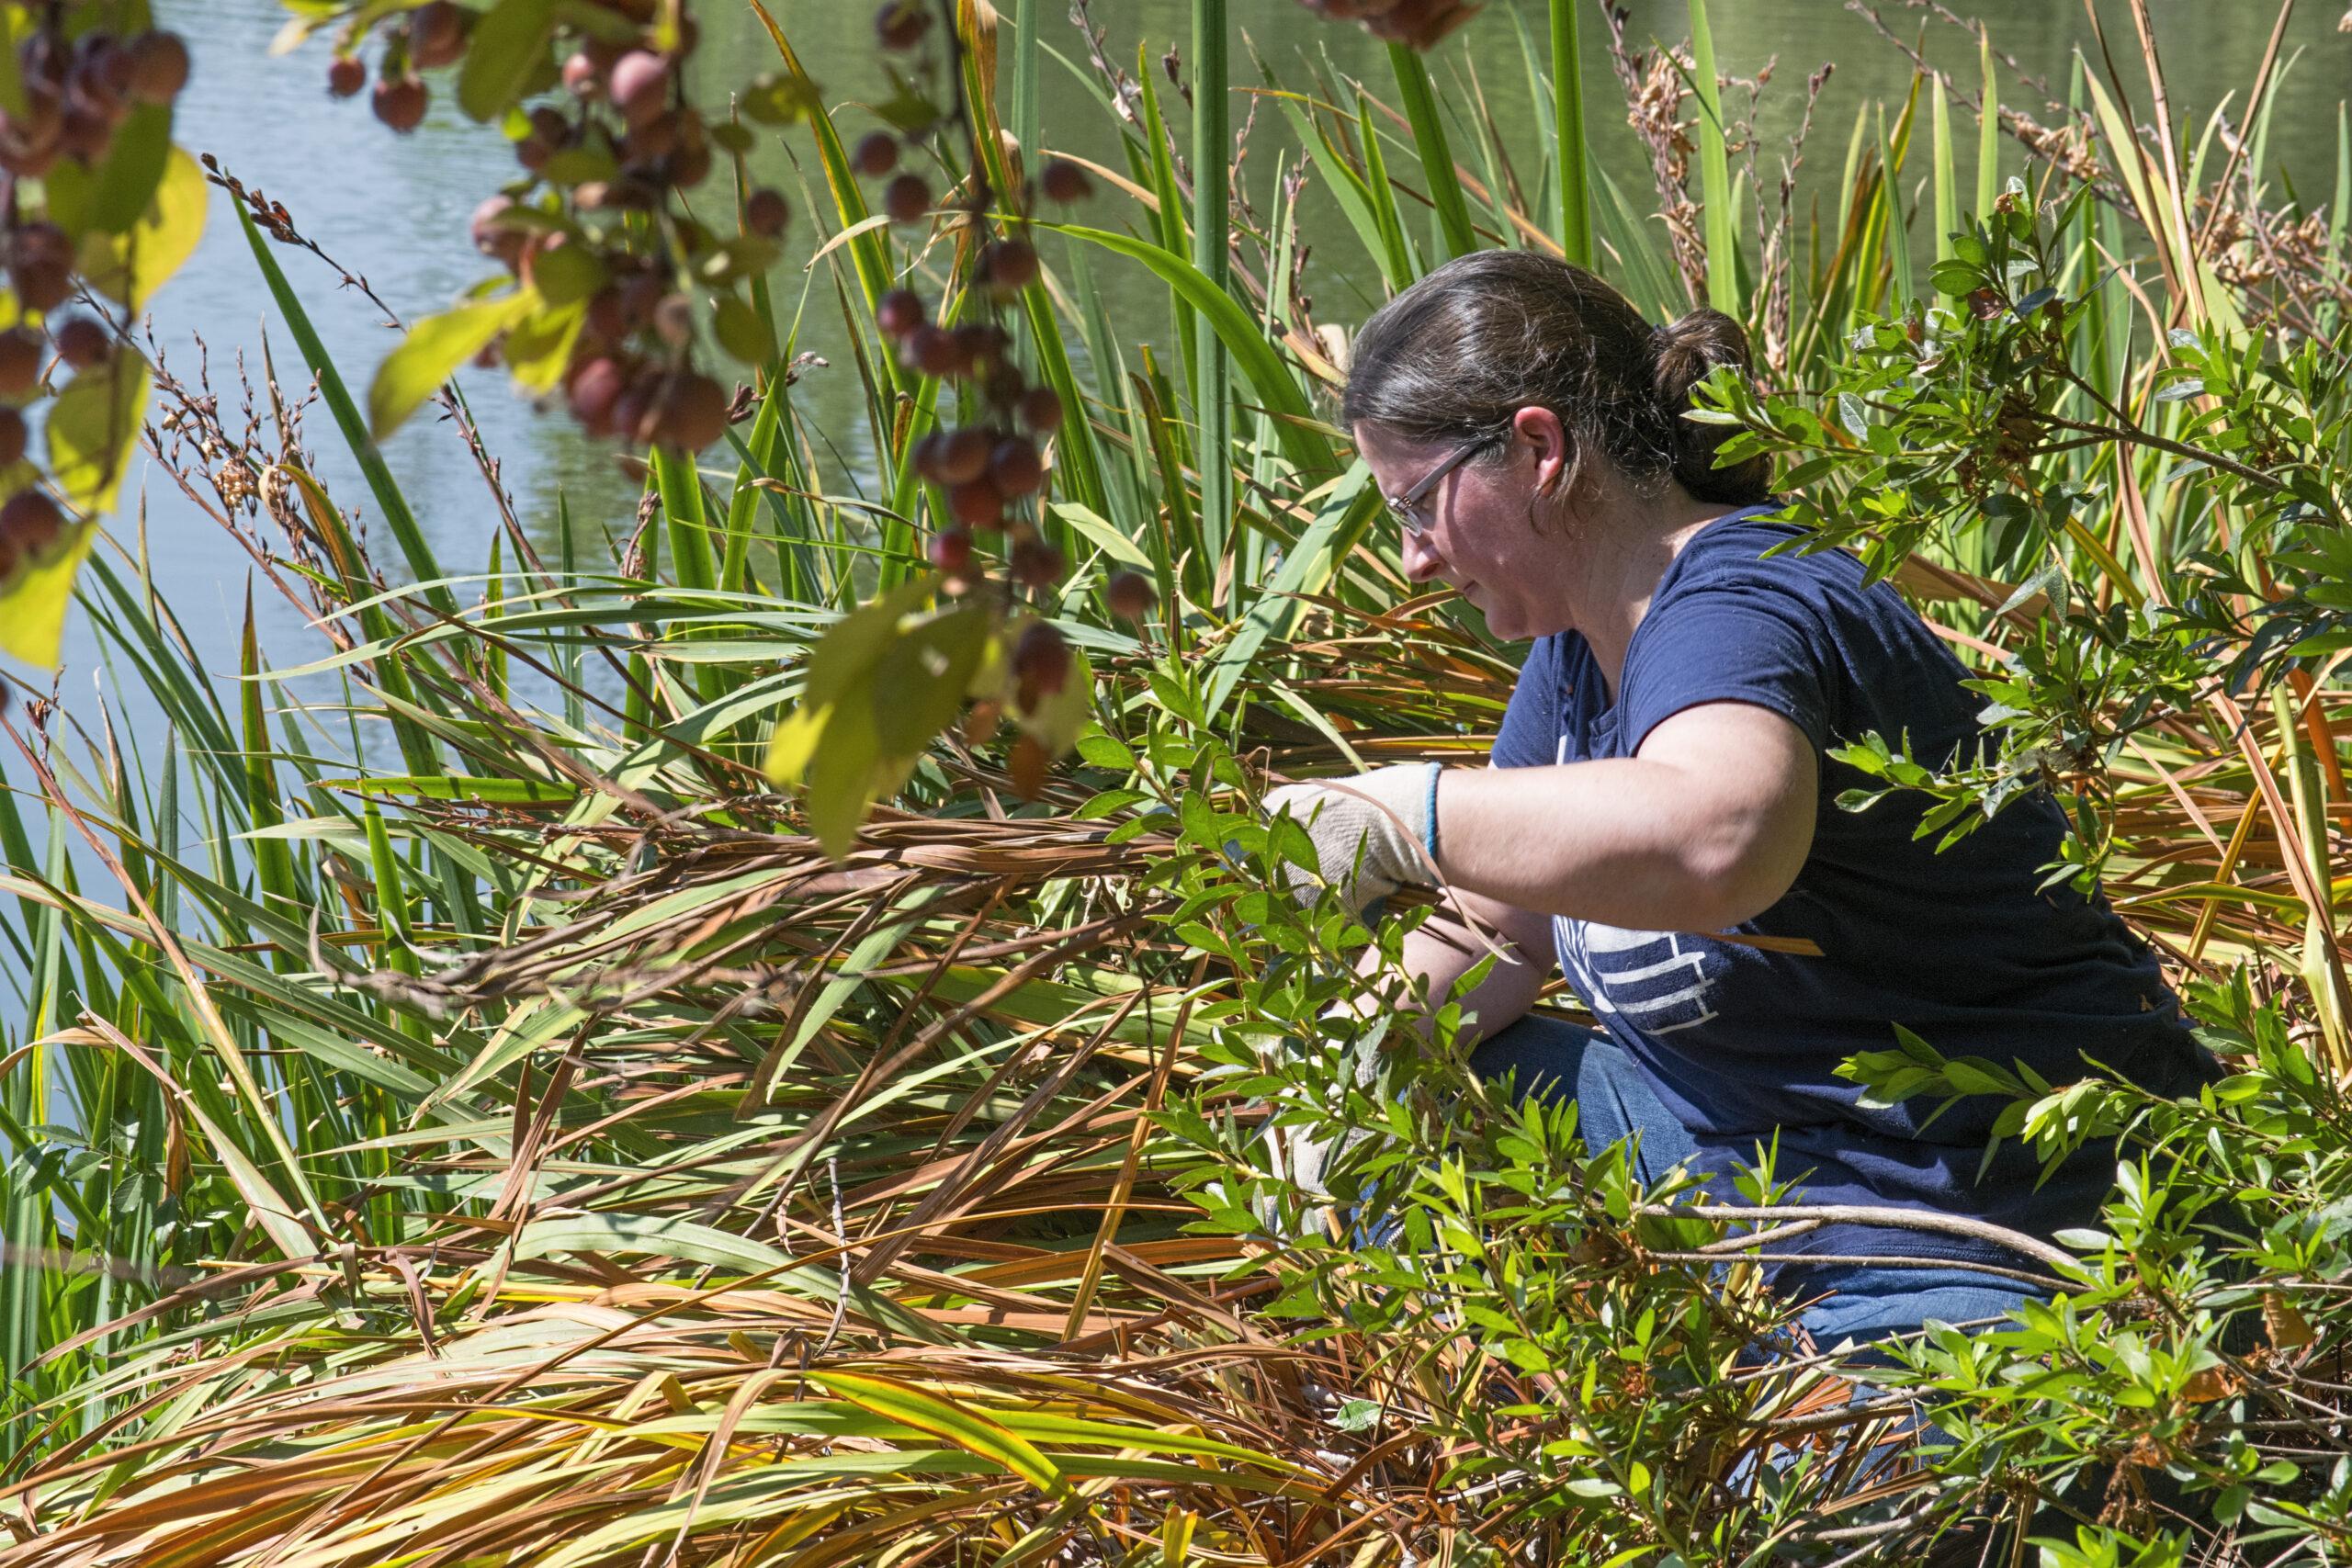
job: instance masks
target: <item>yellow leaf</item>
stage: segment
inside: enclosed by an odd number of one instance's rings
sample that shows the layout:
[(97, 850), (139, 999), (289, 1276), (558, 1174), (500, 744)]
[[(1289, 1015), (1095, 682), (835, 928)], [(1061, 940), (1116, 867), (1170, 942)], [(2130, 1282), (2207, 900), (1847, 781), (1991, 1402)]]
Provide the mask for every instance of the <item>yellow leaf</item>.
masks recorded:
[(2268, 1292), (2263, 1296), (2263, 1313), (2267, 1332), (2274, 1347), (2281, 1350), (2294, 1349), (2312, 1343), (2317, 1337), (2315, 1331), (2296, 1306), (2278, 1292)]
[(763, 769), (770, 782), (781, 787), (799, 781), (834, 709), (831, 703), (813, 707), (805, 703), (781, 720), (772, 737)]
[(505, 296), (459, 308), (419, 321), (379, 368), (368, 396), (371, 433), (379, 440), (389, 435), (465, 363), (504, 331), (540, 305), (534, 290), (523, 289)]
[(514, 325), (509, 333), (504, 350), (504, 358), (515, 385), (537, 397), (551, 392), (561, 379), (584, 321), (586, 301), (577, 300), (560, 309), (535, 310)]
[(829, 1371), (809, 1375), (839, 1396), (875, 1414), (933, 1435), (997, 1464), (1058, 1501), (1069, 1492), (1069, 1481), (1055, 1463), (1035, 1445), (974, 1410), (896, 1380), (859, 1373)]
[(96, 537), (95, 523), (68, 526), (51, 558), (40, 564), (20, 567), (0, 590), (0, 650), (33, 665), (53, 669), (58, 661), (64, 616), (78, 567)]
[(59, 394), (47, 419), (46, 434), (50, 465), (58, 491), (75, 509), (93, 514), (111, 509), (115, 493), (135, 447), (149, 386), (147, 366), (138, 355), (124, 351), (83, 371)]

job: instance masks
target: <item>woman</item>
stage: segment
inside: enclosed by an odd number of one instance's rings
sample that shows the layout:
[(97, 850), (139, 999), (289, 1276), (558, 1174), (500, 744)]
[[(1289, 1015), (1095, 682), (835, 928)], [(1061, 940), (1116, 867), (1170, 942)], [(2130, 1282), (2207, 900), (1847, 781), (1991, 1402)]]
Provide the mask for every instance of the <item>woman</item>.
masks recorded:
[[(1914, 836), (1922, 807), (1901, 795), (1852, 813), (1835, 800), (1863, 779), (1826, 751), (1876, 731), (1939, 761), (1977, 742), (1976, 708), (1961, 667), (1901, 597), (1841, 552), (1760, 558), (1797, 531), (1771, 521), (1765, 459), (1715, 468), (1721, 428), (1682, 419), (1690, 389), (1718, 366), (1747, 366), (1739, 326), (1709, 310), (1654, 330), (1609, 286), (1585, 270), (1521, 252), (1486, 252), (1449, 263), (1381, 309), (1360, 333), (1341, 413), (1399, 525), (1409, 576), (1453, 585), (1504, 639), (1535, 638), (1486, 770), (1410, 765), (1273, 792), (1268, 804), (1309, 823), (1327, 874), (1361, 904), (1395, 885), (1443, 880), (1459, 904), (1509, 938), (1511, 954), (1469, 998), (1474, 1071), (1575, 1098), (1589, 1146), (1636, 1133), (1649, 1179), (1684, 1162), (1735, 1202), (1731, 1174), (1777, 1143), (1776, 1171), (1811, 1202), (1903, 1206), (1980, 1218), (2037, 1235), (2091, 1222), (2113, 1178), (2112, 1146), (2089, 1148), (2043, 1181), (2033, 1154), (2012, 1140), (1979, 1172), (1997, 1100), (1871, 1108), (1836, 1069), (1855, 1053), (1893, 1048), (1901, 1024), (1949, 1055), (2022, 1063), (2055, 1084), (2080, 1078), (2087, 1057), (2161, 1094), (2187, 1092), (2215, 1075), (2148, 951), (2100, 899), (2044, 880), (2066, 825), (2046, 791), (2019, 800), (1944, 853)], [(1824, 1342), (2000, 1314), (2030, 1288), (1980, 1269), (2028, 1266), (1996, 1243), (1925, 1231), (1838, 1224), (1772, 1246), (1817, 1259), (1781, 1265), (1773, 1282)], [(1487, 950), (1443, 914), (1408, 939), (1405, 961), (1440, 996)], [(1600, 1032), (1524, 1017), (1551, 970), (1554, 951)]]

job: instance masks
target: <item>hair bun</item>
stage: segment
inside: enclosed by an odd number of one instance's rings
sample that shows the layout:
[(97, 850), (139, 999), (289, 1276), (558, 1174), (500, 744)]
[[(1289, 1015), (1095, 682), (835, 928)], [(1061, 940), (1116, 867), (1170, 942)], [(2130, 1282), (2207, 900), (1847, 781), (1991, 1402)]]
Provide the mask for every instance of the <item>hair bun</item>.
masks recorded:
[(1736, 319), (1717, 310), (1701, 308), (1653, 329), (1651, 344), (1654, 393), (1673, 431), (1673, 475), (1695, 499), (1736, 504), (1751, 504), (1769, 497), (1770, 458), (1762, 453), (1724, 468), (1714, 466), (1715, 450), (1731, 433), (1728, 427), (1687, 420), (1691, 390), (1719, 368), (1729, 367), (1745, 376), (1753, 372), (1747, 335)]

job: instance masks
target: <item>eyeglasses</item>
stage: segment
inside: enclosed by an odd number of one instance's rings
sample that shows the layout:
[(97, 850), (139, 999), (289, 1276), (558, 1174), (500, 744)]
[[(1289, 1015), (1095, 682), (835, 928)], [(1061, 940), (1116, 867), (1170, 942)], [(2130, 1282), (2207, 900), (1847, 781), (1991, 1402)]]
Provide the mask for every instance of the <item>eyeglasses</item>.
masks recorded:
[(1423, 521), (1417, 509), (1420, 502), (1454, 468), (1492, 444), (1490, 438), (1482, 437), (1463, 445), (1401, 495), (1384, 493), (1384, 500), (1390, 513), (1407, 533), (1418, 536), (1425, 532), (1429, 525)]

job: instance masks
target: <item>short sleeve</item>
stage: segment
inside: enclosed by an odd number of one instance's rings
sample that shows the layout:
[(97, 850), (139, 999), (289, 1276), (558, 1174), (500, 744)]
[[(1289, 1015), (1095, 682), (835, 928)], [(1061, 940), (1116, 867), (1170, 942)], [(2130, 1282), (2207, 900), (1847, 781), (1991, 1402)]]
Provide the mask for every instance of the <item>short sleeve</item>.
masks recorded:
[(1718, 701), (1744, 702), (1781, 714), (1797, 726), (1818, 750), (1827, 747), (1834, 732), (1832, 686), (1842, 660), (1814, 604), (1768, 583), (1752, 581), (1681, 593), (1644, 621), (1630, 650), (1621, 687), (1623, 755), (1633, 755), (1655, 727), (1689, 707)]
[(1544, 637), (1535, 641), (1510, 700), (1489, 758), (1495, 767), (1546, 766), (1557, 761), (1561, 702), (1557, 637)]

